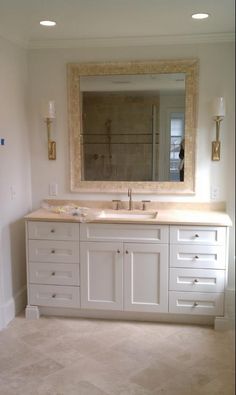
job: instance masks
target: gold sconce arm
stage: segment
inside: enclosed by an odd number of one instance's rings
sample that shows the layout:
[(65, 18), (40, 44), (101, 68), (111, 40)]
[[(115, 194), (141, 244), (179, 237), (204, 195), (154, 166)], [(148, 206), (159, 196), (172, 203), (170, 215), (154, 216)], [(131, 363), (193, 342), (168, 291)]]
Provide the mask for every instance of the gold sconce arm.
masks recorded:
[(220, 116), (216, 116), (215, 118), (216, 126), (216, 140), (212, 142), (212, 161), (219, 161), (220, 159), (220, 152), (221, 144), (219, 140), (220, 130), (220, 124), (223, 119), (224, 118)]
[(50, 136), (52, 120), (51, 118), (46, 118), (47, 133), (48, 145), (48, 159), (51, 160), (56, 160), (56, 142), (51, 140), (51, 136)]

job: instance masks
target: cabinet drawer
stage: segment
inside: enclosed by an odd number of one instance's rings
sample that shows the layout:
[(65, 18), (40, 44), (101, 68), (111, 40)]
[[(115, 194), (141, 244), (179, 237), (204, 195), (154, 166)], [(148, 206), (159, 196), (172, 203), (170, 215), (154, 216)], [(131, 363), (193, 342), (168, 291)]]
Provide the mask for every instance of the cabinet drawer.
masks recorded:
[(172, 313), (188, 314), (211, 315), (223, 315), (224, 309), (224, 293), (209, 293), (187, 292), (181, 292), (169, 291), (169, 312)]
[(196, 269), (188, 269), (170, 268), (170, 290), (175, 291), (180, 291), (203, 292), (224, 292), (225, 276), (225, 270), (218, 270)]
[(29, 279), (30, 283), (39, 284), (65, 285), (79, 285), (79, 264), (66, 264), (60, 263), (62, 264), (52, 263), (35, 263), (31, 262), (29, 265)]
[(29, 239), (54, 240), (79, 240), (79, 224), (55, 222), (46, 222), (32, 221), (28, 221), (28, 235)]
[(175, 267), (198, 268), (221, 269), (225, 268), (225, 250), (224, 246), (203, 246), (197, 245), (195, 246), (191, 245), (178, 244), (170, 246), (170, 266)]
[(170, 226), (170, 242), (176, 244), (182, 243), (185, 244), (192, 244), (197, 245), (195, 244), (208, 245), (224, 245), (226, 236), (226, 229), (223, 227), (212, 227), (190, 226)]
[(52, 241), (40, 240), (29, 240), (29, 262), (41, 262), (64, 263), (79, 263), (79, 243), (70, 241), (56, 241), (50, 240)]
[(29, 287), (29, 302), (31, 305), (61, 307), (80, 307), (79, 287), (66, 286), (50, 285), (37, 285), (31, 284)]
[(82, 241), (122, 241), (139, 242), (162, 243), (168, 243), (169, 239), (169, 227), (164, 225), (140, 225), (118, 224), (80, 224), (80, 237)]

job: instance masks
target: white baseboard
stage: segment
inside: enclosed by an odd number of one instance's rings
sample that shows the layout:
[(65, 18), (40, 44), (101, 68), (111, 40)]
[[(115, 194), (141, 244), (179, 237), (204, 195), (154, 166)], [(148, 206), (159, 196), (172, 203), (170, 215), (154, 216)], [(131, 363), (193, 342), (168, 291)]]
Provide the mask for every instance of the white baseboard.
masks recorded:
[(235, 328), (235, 322), (233, 318), (226, 316), (224, 317), (217, 317), (215, 318), (215, 322), (214, 326), (215, 330), (221, 331), (232, 330)]
[(227, 288), (226, 291), (226, 306), (227, 314), (230, 318), (234, 319), (235, 317), (235, 290), (233, 289)]
[(223, 317), (216, 317), (215, 320), (215, 330), (223, 331), (228, 330), (234, 330), (235, 328), (235, 290), (233, 289), (228, 288), (227, 290), (226, 288), (225, 299), (225, 316)]
[(6, 327), (9, 323), (19, 312), (23, 310), (26, 304), (26, 298), (27, 300), (26, 293), (26, 287), (24, 287), (19, 290), (16, 295), (6, 302), (4, 304), (0, 305), (0, 330)]

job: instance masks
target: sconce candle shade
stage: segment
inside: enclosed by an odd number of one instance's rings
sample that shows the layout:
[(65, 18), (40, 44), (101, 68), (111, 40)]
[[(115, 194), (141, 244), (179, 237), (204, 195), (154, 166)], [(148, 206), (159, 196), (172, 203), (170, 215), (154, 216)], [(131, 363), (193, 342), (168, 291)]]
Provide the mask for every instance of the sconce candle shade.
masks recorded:
[(48, 118), (52, 119), (56, 117), (55, 106), (55, 101), (53, 100), (44, 100), (46, 101), (42, 101), (41, 108), (42, 117), (46, 119), (47, 118)]
[(217, 97), (212, 100), (212, 115), (216, 117), (224, 117), (225, 115), (225, 101), (223, 97)]

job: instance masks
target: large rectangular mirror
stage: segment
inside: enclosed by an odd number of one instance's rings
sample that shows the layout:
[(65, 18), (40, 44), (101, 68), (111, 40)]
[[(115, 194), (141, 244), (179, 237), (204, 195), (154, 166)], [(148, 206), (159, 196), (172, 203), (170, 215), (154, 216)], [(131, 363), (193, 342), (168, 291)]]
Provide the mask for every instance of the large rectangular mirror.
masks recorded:
[(135, 192), (146, 193), (194, 193), (194, 175), (196, 108), (198, 62), (193, 60), (150, 62), (72, 64), (68, 65), (68, 97), (71, 179), (71, 191), (121, 192), (126, 191), (128, 187), (132, 187)]

